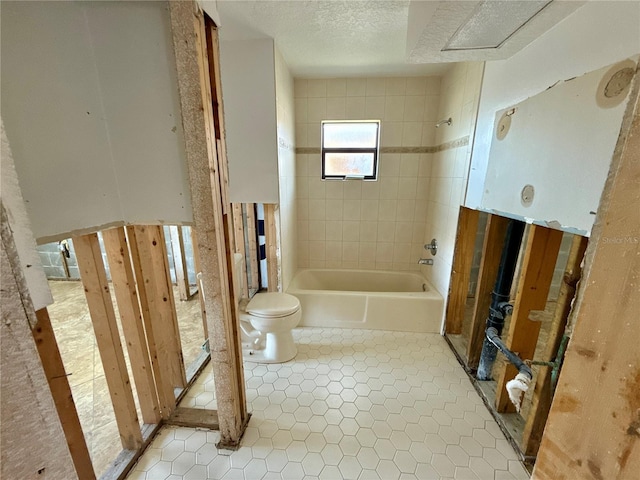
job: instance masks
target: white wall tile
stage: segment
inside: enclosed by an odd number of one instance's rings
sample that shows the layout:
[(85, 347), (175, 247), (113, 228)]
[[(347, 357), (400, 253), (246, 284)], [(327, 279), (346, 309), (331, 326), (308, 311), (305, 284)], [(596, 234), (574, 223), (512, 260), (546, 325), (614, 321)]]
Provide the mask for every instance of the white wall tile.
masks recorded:
[(384, 97), (385, 93), (385, 78), (366, 78), (366, 97), (375, 96), (380, 96)]
[(342, 78), (335, 79), (331, 79), (327, 80), (326, 93), (328, 97), (345, 97), (347, 93), (347, 83), (346, 79)]
[(307, 96), (309, 97), (326, 98), (327, 94), (327, 80), (323, 79), (309, 79), (307, 85)]
[(308, 122), (320, 122), (327, 119), (327, 99), (323, 97), (321, 98), (307, 98), (307, 116)]
[(298, 79), (294, 80), (294, 97), (297, 98), (303, 98), (308, 96), (308, 81), (305, 79)]
[(344, 192), (344, 182), (337, 180), (325, 180), (325, 194), (327, 199), (342, 199), (344, 195), (343, 190)]
[(385, 79), (385, 96), (404, 96), (406, 91), (406, 83), (407, 79), (403, 77), (391, 77)]
[(343, 241), (343, 234), (342, 221), (332, 221), (326, 220), (326, 230), (325, 237), (327, 241)]
[(384, 113), (383, 119), (388, 122), (399, 121), (403, 121), (404, 117), (404, 97), (392, 97), (388, 96), (384, 98), (385, 102)]
[(383, 119), (385, 112), (385, 96), (367, 96), (365, 100), (365, 116), (367, 119), (374, 120)]
[(342, 240), (345, 242), (360, 242), (360, 231), (361, 221), (342, 221)]
[(381, 146), (398, 146), (402, 145), (403, 133), (403, 122), (383, 122), (381, 129)]
[(424, 77), (408, 77), (406, 80), (406, 95), (410, 96), (413, 95), (425, 95), (426, 91), (427, 83), (427, 79)]
[(395, 234), (395, 221), (378, 221), (377, 242), (394, 242)]
[(361, 120), (366, 119), (366, 97), (362, 96), (357, 97), (346, 97), (345, 104), (345, 115), (347, 119), (357, 120)]
[(327, 98), (326, 103), (326, 115), (325, 119), (332, 120), (343, 120), (347, 119), (346, 114), (346, 104), (345, 97), (333, 97), (331, 98)]
[(363, 78), (346, 78), (346, 95), (350, 97), (363, 97), (366, 95), (367, 87), (367, 79)]

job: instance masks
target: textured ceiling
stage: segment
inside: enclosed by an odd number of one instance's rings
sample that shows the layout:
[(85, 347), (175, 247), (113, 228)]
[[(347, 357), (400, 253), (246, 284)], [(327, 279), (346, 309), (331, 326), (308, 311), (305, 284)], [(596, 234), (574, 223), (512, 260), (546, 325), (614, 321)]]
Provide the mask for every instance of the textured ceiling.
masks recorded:
[[(472, 61), (506, 58), (522, 48), (585, 2), (579, 1), (554, 1), (533, 21), (510, 38), (501, 48), (447, 52), (440, 52), (461, 24), (467, 21), (480, 0), (377, 0), (371, 1), (349, 0), (262, 0), (258, 1), (218, 0), (217, 5), (221, 23), (221, 40), (226, 41), (272, 37), (295, 77), (389, 75), (442, 75), (450, 66), (445, 62)], [(506, 2), (513, 6), (518, 0)]]

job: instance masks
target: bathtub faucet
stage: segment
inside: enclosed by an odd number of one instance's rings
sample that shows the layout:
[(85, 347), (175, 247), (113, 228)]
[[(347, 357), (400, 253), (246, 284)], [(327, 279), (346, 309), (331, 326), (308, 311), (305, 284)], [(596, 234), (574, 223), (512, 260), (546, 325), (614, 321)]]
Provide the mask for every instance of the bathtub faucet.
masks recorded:
[(418, 263), (422, 265), (433, 265), (434, 262), (433, 259), (428, 259), (423, 258), (419, 259)]

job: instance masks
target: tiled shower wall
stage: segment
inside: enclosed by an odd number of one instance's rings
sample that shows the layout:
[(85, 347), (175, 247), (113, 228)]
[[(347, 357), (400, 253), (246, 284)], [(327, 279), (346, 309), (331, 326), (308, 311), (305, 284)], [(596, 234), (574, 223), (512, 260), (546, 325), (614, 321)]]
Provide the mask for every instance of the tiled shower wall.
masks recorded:
[[(440, 100), (440, 77), (396, 77), (390, 78), (302, 79), (295, 80), (296, 158), (298, 248), (298, 267), (418, 270), (418, 258), (423, 255), (431, 172), (431, 160), (435, 139), (435, 128)], [(320, 138), (320, 121), (325, 120), (364, 120), (381, 120), (381, 152), (378, 181), (321, 181)]]

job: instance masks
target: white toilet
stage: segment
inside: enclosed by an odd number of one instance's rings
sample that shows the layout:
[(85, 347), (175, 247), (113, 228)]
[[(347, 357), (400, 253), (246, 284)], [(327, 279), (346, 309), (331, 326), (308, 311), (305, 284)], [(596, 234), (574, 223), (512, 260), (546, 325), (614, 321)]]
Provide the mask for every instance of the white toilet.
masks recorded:
[[(282, 363), (293, 359), (297, 353), (297, 348), (293, 340), (292, 329), (299, 324), (301, 317), (301, 309), (299, 300), (295, 296), (284, 293), (257, 293), (247, 304), (245, 300), (239, 302), (238, 309), (242, 336), (243, 356), (245, 361), (260, 363)], [(236, 272), (240, 272), (244, 265), (244, 260), (241, 255), (235, 254), (235, 262)], [(236, 291), (242, 291), (241, 284)], [(236, 279), (240, 279), (241, 275), (236, 275)]]

